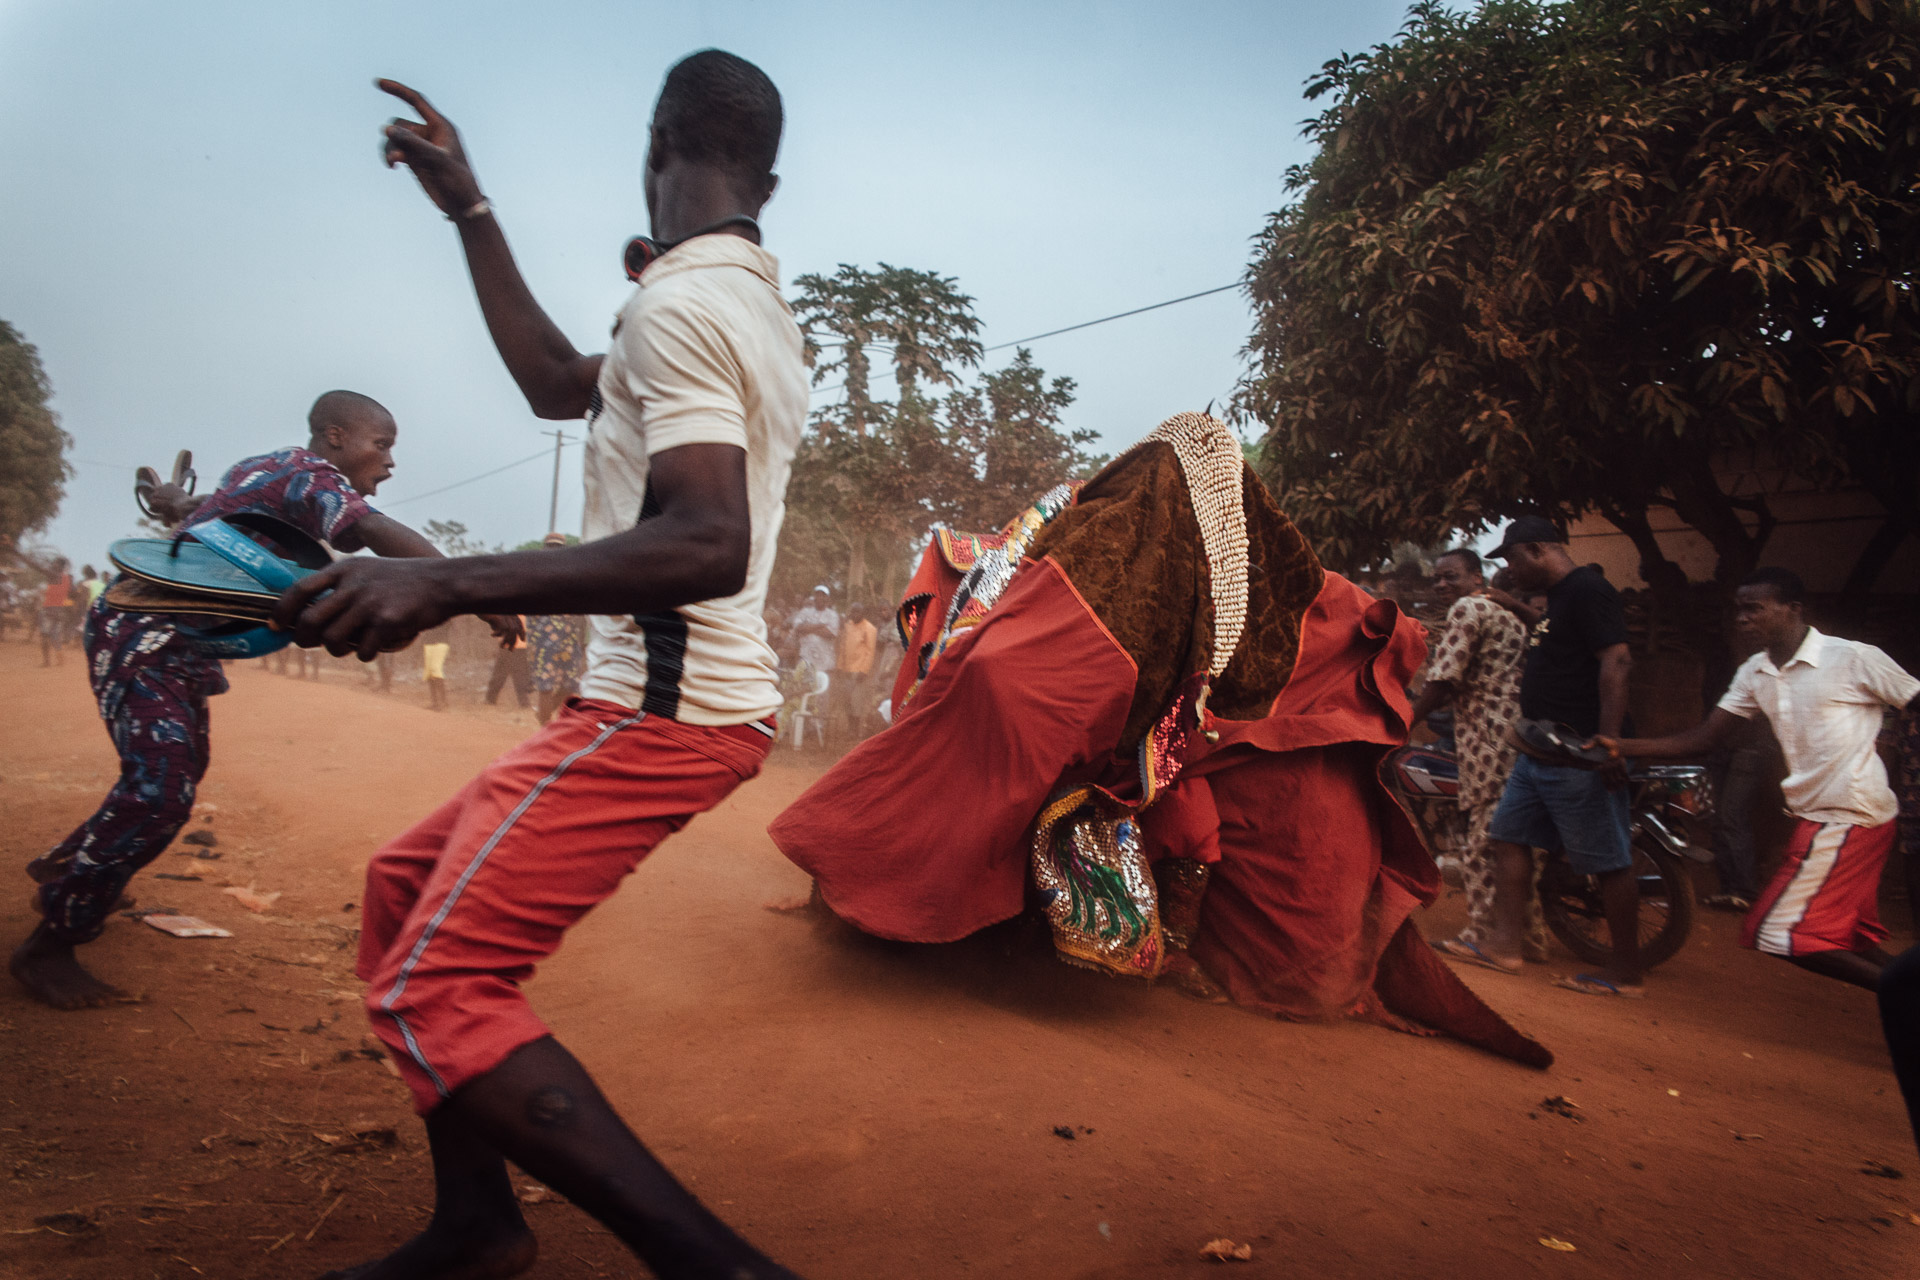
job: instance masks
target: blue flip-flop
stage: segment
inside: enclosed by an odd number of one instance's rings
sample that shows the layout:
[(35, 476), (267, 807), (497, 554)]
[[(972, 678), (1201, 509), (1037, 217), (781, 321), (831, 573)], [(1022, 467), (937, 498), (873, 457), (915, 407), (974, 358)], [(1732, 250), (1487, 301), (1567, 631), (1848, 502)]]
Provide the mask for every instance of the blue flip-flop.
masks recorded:
[(1570, 976), (1558, 976), (1553, 981), (1553, 986), (1583, 994), (1628, 999), (1645, 999), (1645, 991), (1630, 991), (1602, 976), (1588, 973), (1581, 973)]
[[(291, 634), (260, 625), (284, 591), (332, 559), (323, 545), (285, 522), (259, 513), (237, 513), (197, 524), (173, 539), (124, 539), (109, 548), (110, 561), (134, 582), (109, 590), (106, 602), (113, 607), (144, 612), (222, 616), (238, 620), (214, 628), (183, 624), (178, 629), (212, 657), (253, 657), (275, 652), (291, 642)], [(278, 556), (241, 532), (242, 527), (262, 533), (288, 554)]]
[(1523, 962), (1516, 961), (1512, 967), (1505, 966), (1473, 943), (1456, 938), (1449, 938), (1432, 943), (1435, 948), (1451, 958), (1504, 974), (1516, 974), (1522, 971)]

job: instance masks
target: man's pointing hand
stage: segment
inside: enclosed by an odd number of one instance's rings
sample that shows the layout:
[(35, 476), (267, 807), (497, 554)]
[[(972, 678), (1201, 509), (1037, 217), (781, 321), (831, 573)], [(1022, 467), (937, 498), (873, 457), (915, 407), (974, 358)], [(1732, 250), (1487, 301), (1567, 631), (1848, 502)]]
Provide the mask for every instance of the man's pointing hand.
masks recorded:
[(383, 158), (389, 168), (401, 163), (409, 167), (431, 200), (444, 214), (455, 218), (475, 206), (484, 198), (455, 126), (429, 103), (423, 95), (406, 85), (388, 78), (375, 81), (379, 89), (408, 103), (423, 119), (416, 121), (396, 117), (383, 128)]

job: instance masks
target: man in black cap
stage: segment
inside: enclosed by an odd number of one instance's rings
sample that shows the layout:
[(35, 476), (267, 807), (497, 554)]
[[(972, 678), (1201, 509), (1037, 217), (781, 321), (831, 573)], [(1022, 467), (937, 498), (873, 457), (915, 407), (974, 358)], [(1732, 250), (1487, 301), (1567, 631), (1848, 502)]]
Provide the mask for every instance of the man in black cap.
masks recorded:
[[(1532, 847), (1560, 849), (1576, 873), (1597, 878), (1612, 938), (1612, 961), (1604, 970), (1557, 979), (1556, 985), (1586, 994), (1643, 997), (1638, 938), (1638, 888), (1631, 871), (1630, 815), (1622, 761), (1598, 771), (1550, 763), (1522, 754), (1509, 778), (1488, 829), (1496, 878), (1492, 934), (1469, 960), (1506, 973), (1522, 968), (1521, 945), (1532, 888)], [(1564, 723), (1582, 737), (1615, 736), (1626, 717), (1630, 660), (1624, 614), (1618, 594), (1597, 569), (1575, 565), (1561, 531), (1543, 517), (1515, 519), (1491, 556), (1506, 560), (1517, 593), (1546, 593), (1546, 612), (1532, 627), (1521, 680), (1520, 711), (1523, 718)]]

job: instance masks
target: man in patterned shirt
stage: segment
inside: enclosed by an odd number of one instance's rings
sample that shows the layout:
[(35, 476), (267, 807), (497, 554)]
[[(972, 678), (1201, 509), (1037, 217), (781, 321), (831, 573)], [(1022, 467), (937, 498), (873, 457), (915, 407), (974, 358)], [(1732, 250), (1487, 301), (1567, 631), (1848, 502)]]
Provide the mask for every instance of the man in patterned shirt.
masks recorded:
[[(48, 854), (28, 865), (29, 875), (42, 883), (37, 895), (42, 921), (12, 955), (9, 971), (37, 998), (59, 1009), (74, 1009), (124, 1000), (124, 993), (88, 973), (76, 960), (74, 947), (97, 938), (129, 879), (165, 849), (190, 815), (198, 783), (209, 763), (207, 698), (229, 688), (218, 659), (206, 655), (171, 617), (118, 610), (97, 599), (85, 617), (85, 643), (92, 689), (121, 761), (121, 777), (93, 815)], [(369, 549), (382, 556), (438, 556), (421, 535), (372, 509), (365, 501), (392, 472), (397, 427), (391, 415), (373, 399), (347, 390), (322, 394), (309, 413), (309, 444), (249, 458), (230, 468), (216, 492), (195, 499), (173, 484), (160, 486), (149, 501), (168, 523), (184, 529), (242, 511), (268, 514), (342, 550)]]
[[(1516, 756), (1506, 730), (1519, 715), (1519, 685), (1528, 632), (1517, 616), (1488, 597), (1483, 565), (1476, 552), (1463, 548), (1444, 552), (1436, 562), (1433, 584), (1441, 598), (1451, 601), (1443, 633), (1429, 661), (1427, 682), (1413, 709), (1415, 725), (1440, 706), (1453, 705), (1460, 774), (1459, 804), (1465, 829), (1461, 860), (1470, 922), (1456, 937), (1435, 943), (1440, 950), (1459, 959), (1511, 972), (1519, 962), (1503, 963), (1481, 949), (1493, 930), (1494, 870), (1489, 856), (1488, 828)], [(1536, 894), (1531, 898), (1522, 949), (1525, 958), (1539, 962), (1546, 958), (1545, 931)], [(1534, 878), (1537, 884), (1540, 863), (1536, 854)]]

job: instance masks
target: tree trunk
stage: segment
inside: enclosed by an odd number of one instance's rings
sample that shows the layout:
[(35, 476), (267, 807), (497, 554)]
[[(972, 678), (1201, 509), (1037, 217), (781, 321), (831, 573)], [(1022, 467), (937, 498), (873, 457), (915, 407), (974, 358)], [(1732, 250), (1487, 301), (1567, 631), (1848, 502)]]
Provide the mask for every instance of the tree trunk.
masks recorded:
[[(1756, 565), (1778, 521), (1763, 498), (1735, 498), (1724, 491), (1706, 455), (1699, 455), (1673, 472), (1668, 482), (1677, 515), (1708, 539), (1716, 554), (1714, 577), (1695, 597), (1695, 629), (1702, 638), (1703, 692), (1710, 706), (1730, 680), (1735, 664), (1732, 631), (1732, 601), (1735, 587)], [(1751, 534), (1739, 515), (1742, 510), (1754, 512), (1759, 522)]]
[(1870, 594), (1876, 581), (1902, 543), (1913, 530), (1913, 516), (1903, 513), (1892, 513), (1886, 517), (1861, 553), (1842, 587), (1842, 595), (1848, 597)]
[(1849, 468), (1858, 482), (1889, 512), (1887, 518), (1866, 546), (1842, 587), (1843, 596), (1869, 595), (1882, 571), (1908, 535), (1916, 532), (1916, 508), (1920, 508), (1920, 420), (1910, 413), (1890, 413), (1876, 419), (1879, 429), (1849, 443)]
[(855, 536), (851, 540), (851, 546), (844, 595), (847, 600), (858, 599), (863, 592), (866, 575), (867, 544), (865, 536)]

